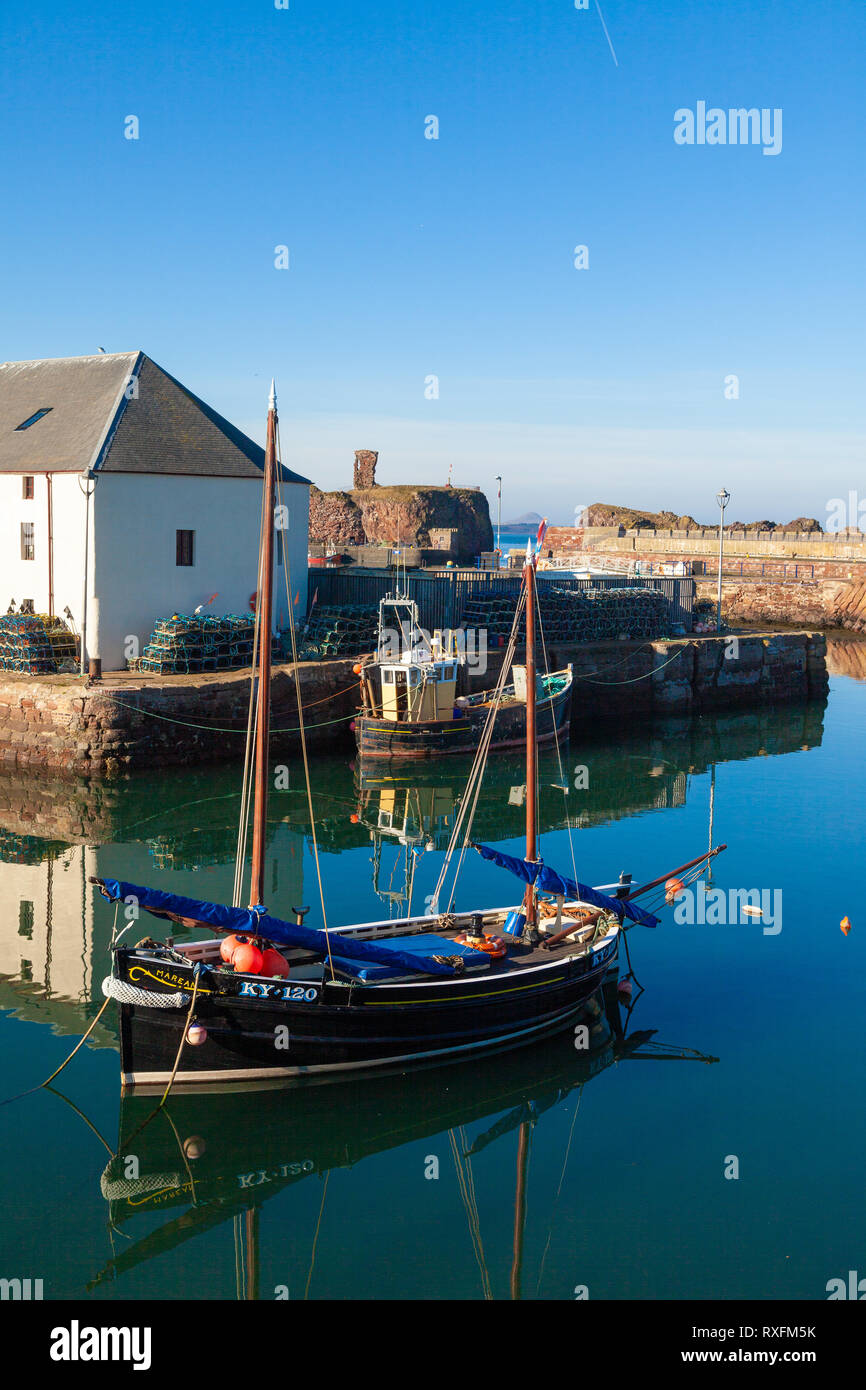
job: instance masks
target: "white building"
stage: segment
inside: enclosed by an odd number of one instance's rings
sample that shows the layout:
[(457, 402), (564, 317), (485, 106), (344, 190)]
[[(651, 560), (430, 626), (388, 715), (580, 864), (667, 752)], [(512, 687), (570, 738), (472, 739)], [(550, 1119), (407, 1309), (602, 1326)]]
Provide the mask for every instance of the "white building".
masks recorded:
[[(0, 613), (31, 600), (35, 611), (63, 616), (68, 608), (75, 630), (83, 636), (84, 657), (100, 657), (105, 671), (124, 669), (127, 657), (141, 652), (157, 619), (192, 611), (216, 594), (207, 611), (213, 615), (247, 612), (256, 587), (264, 450), (139, 351), (126, 353), (0, 364)], [(306, 612), (309, 482), (283, 467), (281, 492), (292, 596), (296, 615)], [(275, 618), (289, 621), (281, 544), (276, 545)]]

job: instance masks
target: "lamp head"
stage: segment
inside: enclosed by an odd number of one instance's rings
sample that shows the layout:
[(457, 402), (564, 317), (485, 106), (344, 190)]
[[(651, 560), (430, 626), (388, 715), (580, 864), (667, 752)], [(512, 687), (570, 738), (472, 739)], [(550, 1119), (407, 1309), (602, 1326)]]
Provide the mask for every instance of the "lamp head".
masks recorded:
[(716, 501), (723, 512), (730, 500), (730, 495), (724, 487), (716, 494)]

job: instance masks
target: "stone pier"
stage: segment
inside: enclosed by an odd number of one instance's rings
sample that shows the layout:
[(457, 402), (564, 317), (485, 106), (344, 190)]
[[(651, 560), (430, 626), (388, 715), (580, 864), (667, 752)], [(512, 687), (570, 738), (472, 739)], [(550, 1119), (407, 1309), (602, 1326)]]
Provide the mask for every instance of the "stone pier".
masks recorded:
[[(72, 676), (33, 677), (0, 675), (0, 768), (111, 778), (132, 770), (241, 760), (243, 753), (250, 685), (249, 671), (200, 676), (145, 677), (130, 672), (109, 675), (92, 687)], [(574, 664), (573, 728), (579, 729), (607, 718), (628, 724), (670, 715), (684, 716), (705, 711), (772, 705), (825, 697), (828, 683), (824, 634), (804, 631), (687, 638), (652, 642), (615, 642), (571, 646), (555, 644), (549, 652), (551, 670)], [(359, 703), (352, 658), (276, 667), (273, 682), (272, 754), (299, 750), (296, 677), (299, 682), (310, 749), (352, 747), (351, 722)], [(473, 673), (465, 683), (473, 691), (494, 685), (504, 653), (490, 651), (486, 671)]]

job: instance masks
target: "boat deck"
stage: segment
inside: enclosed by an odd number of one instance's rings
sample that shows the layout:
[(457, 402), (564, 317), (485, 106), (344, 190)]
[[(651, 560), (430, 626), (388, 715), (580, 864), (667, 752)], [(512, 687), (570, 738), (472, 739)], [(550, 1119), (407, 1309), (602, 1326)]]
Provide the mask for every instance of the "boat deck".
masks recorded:
[[(442, 956), (447, 956), (450, 942), (467, 931), (472, 915), (482, 916), (486, 936), (500, 935), (506, 913), (500, 910), (478, 914), (461, 914), (446, 926), (441, 926), (436, 919), (393, 920), (344, 933), (333, 931), (331, 937), (334, 958), (340, 956), (340, 936), (386, 945), (396, 935), (408, 939), (402, 949), (411, 952), (411, 937), (426, 931), (442, 939)], [(553, 948), (545, 948), (542, 940), (535, 946), (525, 945), (518, 940), (510, 941), (507, 955), (498, 958), (479, 950), (477, 962), (473, 956), (470, 974), (508, 974), (551, 964), (558, 958), (585, 954), (604, 936), (607, 929), (592, 923), (577, 928), (573, 934)], [(282, 951), (290, 967), (290, 980), (317, 983), (329, 977), (328, 962), (305, 951), (288, 948)], [(188, 959), (215, 964), (219, 961), (220, 939), (179, 944), (174, 951)], [(568, 917), (564, 914), (560, 923), (556, 917), (549, 917), (542, 922), (542, 934), (550, 937), (567, 926)], [(347, 972), (337, 966), (337, 975), (347, 979)], [(405, 978), (423, 979), (421, 972)]]

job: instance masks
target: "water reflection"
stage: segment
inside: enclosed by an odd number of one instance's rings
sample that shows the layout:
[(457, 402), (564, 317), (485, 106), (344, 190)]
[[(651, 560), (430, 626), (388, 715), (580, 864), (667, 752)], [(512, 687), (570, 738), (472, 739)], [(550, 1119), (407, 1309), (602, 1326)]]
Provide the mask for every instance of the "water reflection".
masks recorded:
[(831, 676), (847, 676), (859, 681), (866, 681), (866, 636), (858, 637), (846, 632), (844, 636), (827, 635), (827, 669)]
[[(514, 1235), (506, 1291), (516, 1298), (522, 1294), (526, 1170), (533, 1134), (548, 1113), (571, 1098), (572, 1120), (568, 1143), (580, 1148), (574, 1129), (582, 1088), (616, 1062), (638, 1059), (712, 1062), (718, 1060), (688, 1048), (657, 1043), (653, 1030), (629, 1030), (632, 1005), (622, 1007), (614, 980), (590, 1002), (582, 1035), (569, 1033), (504, 1055), (483, 1067), (465, 1063), (435, 1070), (435, 1086), (418, 1085), (419, 1072), (369, 1078), (362, 1084), (344, 1082), (210, 1096), (173, 1094), (164, 1110), (153, 1115), (153, 1100), (134, 1096), (121, 1101), (118, 1149), (101, 1176), (101, 1192), (108, 1204), (110, 1230), (132, 1240), (93, 1275), (89, 1289), (117, 1280), (116, 1296), (124, 1296), (123, 1280), (132, 1270), (231, 1220), (235, 1223), (236, 1290), (238, 1298), (274, 1297), (274, 1290), (259, 1288), (260, 1223), (266, 1203), (290, 1186), (352, 1166), (373, 1155), (438, 1135), (447, 1135), (447, 1152), (456, 1171), (485, 1298), (506, 1295), (505, 1270), (489, 1267), (474, 1192), (473, 1160), (491, 1145), (517, 1147), (513, 1200), (498, 1217)], [(286, 1286), (285, 1297), (310, 1296), (313, 1270), (312, 1259), (301, 1258), (297, 1287)], [(324, 1207), (327, 1186), (315, 1189)]]

